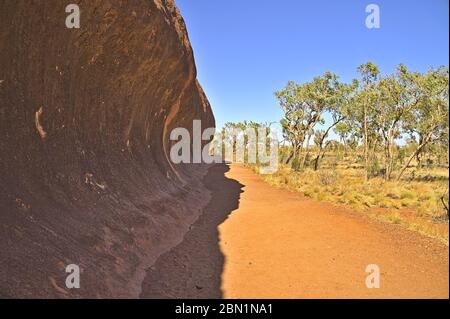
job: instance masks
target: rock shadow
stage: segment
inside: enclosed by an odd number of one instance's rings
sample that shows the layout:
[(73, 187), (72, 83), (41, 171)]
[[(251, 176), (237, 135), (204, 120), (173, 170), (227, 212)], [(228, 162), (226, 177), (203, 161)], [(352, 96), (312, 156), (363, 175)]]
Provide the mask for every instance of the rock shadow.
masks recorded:
[(235, 180), (226, 177), (225, 173), (230, 170), (229, 165), (225, 164), (216, 164), (210, 168), (204, 179), (204, 184), (211, 192), (211, 199), (202, 214), (192, 226), (180, 244), (158, 258), (155, 264), (148, 269), (142, 287), (141, 298), (179, 298), (194, 299), (209, 298), (214, 299), (224, 297), (221, 288), (221, 279), (225, 261), (225, 257), (220, 250), (218, 226), (223, 223), (231, 212), (239, 207), (240, 195), (244, 186)]

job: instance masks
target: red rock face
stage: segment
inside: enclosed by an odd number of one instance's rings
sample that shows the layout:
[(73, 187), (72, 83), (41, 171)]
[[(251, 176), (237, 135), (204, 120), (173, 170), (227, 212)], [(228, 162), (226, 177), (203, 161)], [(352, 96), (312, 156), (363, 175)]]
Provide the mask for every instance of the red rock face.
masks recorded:
[[(184, 22), (172, 0), (141, 0), (121, 1), (105, 0), (75, 1), (81, 9), (81, 28), (68, 30), (65, 25), (65, 1), (0, 1), (0, 297), (138, 297), (145, 268), (149, 267), (161, 253), (179, 242), (209, 198), (200, 182), (206, 168), (201, 165), (182, 167), (171, 163), (168, 156), (170, 150), (169, 135), (172, 127), (192, 128), (192, 119), (201, 119), (203, 127), (214, 126), (214, 120), (209, 103), (196, 79), (196, 69)], [(76, 263), (81, 269), (81, 288), (68, 290), (65, 285), (65, 266)]]

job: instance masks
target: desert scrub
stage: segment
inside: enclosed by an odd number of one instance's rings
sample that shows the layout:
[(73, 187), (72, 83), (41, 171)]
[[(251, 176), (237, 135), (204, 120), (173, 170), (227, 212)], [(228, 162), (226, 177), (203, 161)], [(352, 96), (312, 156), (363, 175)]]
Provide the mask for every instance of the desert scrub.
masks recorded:
[[(448, 184), (448, 174), (439, 169), (435, 172), (430, 170), (415, 175), (416, 179), (398, 181), (386, 181), (381, 177), (375, 177), (364, 183), (362, 168), (340, 166), (331, 168), (321, 168), (318, 172), (308, 168), (300, 172), (281, 164), (278, 171), (271, 175), (261, 175), (264, 180), (273, 186), (287, 189), (301, 193), (308, 198), (348, 206), (359, 212), (368, 212), (374, 209), (383, 209), (383, 213), (378, 210), (376, 214), (371, 213), (367, 214), (372, 217), (377, 215), (377, 219), (394, 224), (400, 224), (410, 229), (417, 230), (424, 234), (441, 239), (448, 243), (448, 231), (436, 230), (433, 225), (437, 223), (436, 221), (445, 222), (445, 218), (440, 218), (446, 215), (442, 201), (442, 196), (447, 190)], [(401, 213), (404, 209), (417, 218), (404, 219)]]

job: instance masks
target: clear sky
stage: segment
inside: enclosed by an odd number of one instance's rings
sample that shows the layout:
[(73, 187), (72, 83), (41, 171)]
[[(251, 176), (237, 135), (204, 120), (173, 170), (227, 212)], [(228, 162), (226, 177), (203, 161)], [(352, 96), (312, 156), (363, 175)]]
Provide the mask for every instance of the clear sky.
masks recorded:
[[(197, 65), (198, 77), (211, 103), (218, 127), (229, 121), (253, 120), (263, 122), (280, 121), (282, 114), (273, 93), (284, 87), (289, 79), (299, 83), (308, 81), (328, 70), (338, 74), (343, 81), (349, 81), (356, 76), (357, 65), (371, 60), (379, 66), (382, 73), (391, 73), (399, 63), (405, 63), (411, 70), (424, 71), (431, 67), (448, 66), (449, 48), (448, 14), (449, 0), (389, 0), (385, 1), (339, 0), (175, 0), (186, 22)], [(365, 9), (370, 2), (380, 6), (380, 29), (368, 29), (365, 25), (366, 14)]]

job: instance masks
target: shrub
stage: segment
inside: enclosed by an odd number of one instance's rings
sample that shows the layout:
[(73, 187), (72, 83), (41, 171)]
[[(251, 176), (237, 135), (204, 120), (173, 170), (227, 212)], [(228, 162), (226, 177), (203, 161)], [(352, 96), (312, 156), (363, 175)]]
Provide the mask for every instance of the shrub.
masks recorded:
[(318, 178), (321, 185), (327, 186), (333, 184), (337, 179), (337, 175), (335, 170), (323, 170), (318, 173)]
[(373, 159), (375, 160), (372, 160), (369, 166), (369, 175), (373, 177), (384, 176), (385, 172), (385, 169), (381, 167), (380, 163), (379, 163), (378, 159)]
[(294, 158), (291, 164), (292, 169), (295, 171), (299, 171), (301, 168), (301, 163), (299, 159), (295, 158)]
[(401, 193), (400, 198), (403, 199), (414, 199), (415, 197), (414, 193), (409, 191), (405, 191)]

